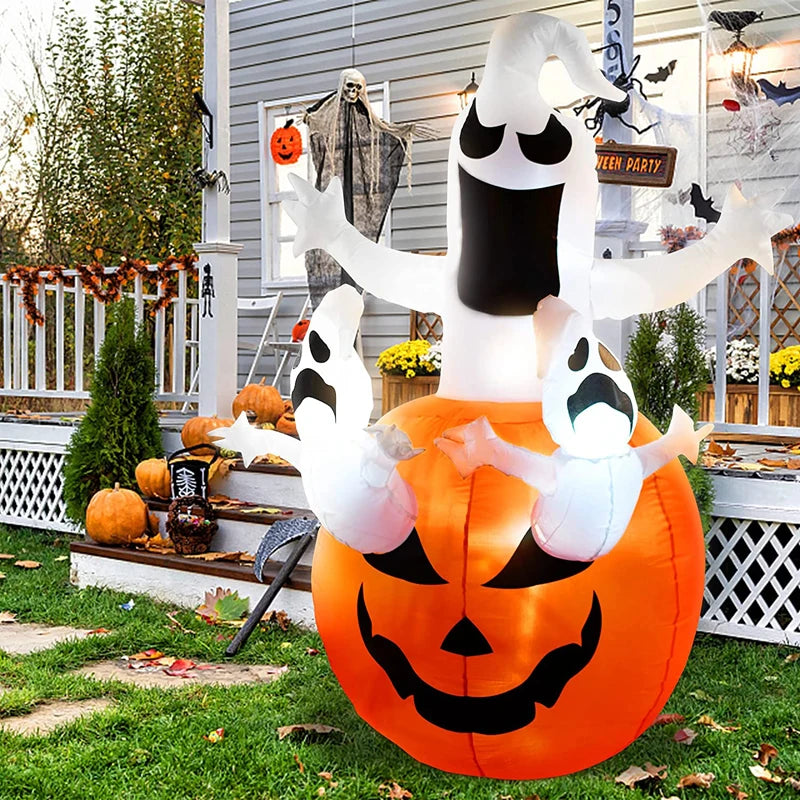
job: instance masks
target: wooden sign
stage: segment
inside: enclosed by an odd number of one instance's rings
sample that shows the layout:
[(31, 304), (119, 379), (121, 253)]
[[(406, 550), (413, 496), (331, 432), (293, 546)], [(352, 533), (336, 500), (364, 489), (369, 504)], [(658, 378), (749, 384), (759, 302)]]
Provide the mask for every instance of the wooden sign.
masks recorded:
[(674, 173), (677, 150), (673, 147), (628, 144), (622, 145), (611, 141), (596, 144), (597, 161), (596, 166), (599, 182), (604, 183), (665, 188), (671, 186)]

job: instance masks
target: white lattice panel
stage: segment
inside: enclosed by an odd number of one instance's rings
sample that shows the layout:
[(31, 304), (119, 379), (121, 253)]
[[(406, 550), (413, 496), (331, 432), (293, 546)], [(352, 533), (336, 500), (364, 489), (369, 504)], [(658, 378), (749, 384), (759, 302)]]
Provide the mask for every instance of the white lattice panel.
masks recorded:
[(706, 584), (700, 630), (722, 633), (752, 639), (800, 645), (800, 523), (716, 517), (706, 538), (707, 548)]

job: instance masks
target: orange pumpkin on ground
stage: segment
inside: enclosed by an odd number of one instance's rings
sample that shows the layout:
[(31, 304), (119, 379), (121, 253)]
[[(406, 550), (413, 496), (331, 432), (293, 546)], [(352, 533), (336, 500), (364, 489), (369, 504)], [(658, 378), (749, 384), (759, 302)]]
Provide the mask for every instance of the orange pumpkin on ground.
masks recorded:
[(184, 424), (181, 433), (181, 439), (184, 447), (188, 447), (199, 444), (215, 444), (217, 441), (208, 436), (208, 432), (217, 428), (233, 426), (234, 420), (230, 419), (219, 418), (215, 416), (209, 417), (198, 416), (190, 419)]
[(143, 461), (138, 464), (135, 471), (135, 475), (138, 486), (143, 495), (147, 497), (158, 497), (167, 500), (170, 496), (170, 476), (166, 459), (152, 458)]
[[(646, 480), (632, 521), (614, 550), (592, 563), (555, 560), (537, 547), (530, 531), (530, 514), (537, 492), (522, 482), (485, 466), (463, 481), (448, 458), (433, 443), (445, 430), (486, 415), (500, 438), (548, 455), (556, 448), (542, 422), (540, 404), (460, 402), (431, 395), (397, 407), (381, 420), (397, 424), (424, 453), (397, 467), (415, 491), (420, 509), (415, 530), (395, 552), (365, 556), (320, 531), (311, 572), (316, 621), (334, 672), (359, 714), (371, 725), (420, 761), (451, 772), (511, 779), (536, 779), (574, 772), (603, 761), (640, 736), (664, 706), (685, 665), (696, 629), (703, 591), (704, 545), (695, 499), (677, 459)], [(657, 431), (641, 417), (631, 441), (633, 447), (656, 439)]]
[(276, 424), (276, 430), (282, 433), (297, 436), (297, 430), (295, 418), (293, 411), (287, 411), (279, 418)]
[(284, 126), (277, 128), (273, 133), (270, 140), (270, 151), (274, 161), (279, 164), (293, 164), (297, 162), (303, 149), (301, 132), (293, 125), (294, 119), (288, 119)]
[(249, 384), (242, 389), (233, 401), (232, 410), (234, 419), (238, 418), (242, 411), (255, 413), (256, 424), (267, 422), (276, 423), (284, 410), (283, 401), (277, 389), (273, 386), (265, 385), (265, 378), (258, 384)]
[(87, 508), (85, 526), (87, 532), (92, 539), (100, 544), (109, 545), (127, 545), (147, 531), (149, 522), (147, 508), (141, 497), (134, 491), (122, 488), (116, 483), (114, 489), (103, 489), (93, 495)]

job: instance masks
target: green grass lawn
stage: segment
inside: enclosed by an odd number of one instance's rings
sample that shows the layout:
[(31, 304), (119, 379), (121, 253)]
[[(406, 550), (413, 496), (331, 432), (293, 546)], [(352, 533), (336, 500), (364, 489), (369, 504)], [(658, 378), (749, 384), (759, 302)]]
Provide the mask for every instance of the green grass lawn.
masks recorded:
[[(68, 584), (69, 562), (54, 560), (68, 553), (68, 541), (49, 534), (0, 529), (0, 551), (43, 562), (39, 570), (22, 570), (0, 560), (0, 611), (16, 612), (20, 621), (110, 628), (114, 633), (64, 645), (26, 657), (0, 656), (0, 717), (27, 713), (35, 704), (52, 699), (114, 698), (115, 706), (45, 737), (24, 737), (0, 732), (0, 800), (50, 798), (61, 800), (228, 800), (317, 798), (324, 787), (324, 797), (358, 800), (388, 796), (379, 786), (395, 781), (420, 800), (561, 798), (732, 797), (725, 787), (736, 782), (752, 799), (798, 796), (788, 785), (770, 785), (751, 776), (752, 754), (763, 741), (777, 746), (780, 756), (771, 766), (800, 775), (800, 712), (800, 664), (784, 661), (794, 649), (699, 636), (685, 673), (665, 711), (684, 714), (687, 722), (652, 728), (623, 753), (591, 769), (569, 777), (525, 783), (475, 779), (443, 773), (419, 764), (361, 722), (338, 686), (324, 655), (309, 656), (306, 648), (323, 648), (316, 634), (293, 628), (286, 633), (275, 627), (257, 631), (236, 660), (251, 663), (288, 664), (289, 672), (272, 684), (221, 688), (182, 687), (172, 691), (146, 690), (70, 676), (68, 672), (88, 662), (127, 655), (149, 647), (197, 661), (220, 660), (229, 631), (200, 622), (188, 611), (177, 616), (195, 635), (169, 630), (168, 607), (138, 596), (132, 612), (118, 609), (129, 597), (108, 591), (76, 590)], [(612, 780), (628, 766), (648, 762), (669, 767), (666, 779), (655, 787), (628, 789)], [(345, 733), (324, 737), (277, 740), (276, 727), (309, 721), (339, 726)], [(695, 772), (712, 772), (717, 776), (710, 789), (675, 789), (681, 776)], [(742, 728), (725, 734), (696, 723), (701, 714)], [(687, 726), (699, 733), (689, 747), (672, 741), (676, 729)], [(223, 741), (211, 745), (202, 736), (222, 726), (226, 731)], [(318, 775), (329, 771), (336, 787)]]

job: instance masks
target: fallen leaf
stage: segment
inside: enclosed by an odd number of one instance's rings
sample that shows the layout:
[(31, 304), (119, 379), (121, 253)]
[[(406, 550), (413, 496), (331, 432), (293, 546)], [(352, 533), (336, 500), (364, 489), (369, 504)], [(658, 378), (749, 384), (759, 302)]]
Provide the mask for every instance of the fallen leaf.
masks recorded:
[(16, 613), (7, 611), (2, 611), (0, 614), (0, 624), (5, 623), (12, 623), (16, 621)]
[(750, 796), (740, 788), (741, 787), (736, 784), (731, 784), (726, 786), (726, 790), (729, 794), (733, 795), (734, 800), (745, 800)]
[(6, 574), (4, 573), (0, 573), (0, 580), (4, 580), (6, 578)]
[(325, 787), (320, 786), (317, 790), (317, 795), (321, 797), (325, 795), (326, 791)]
[(782, 778), (775, 775), (767, 769), (760, 765), (754, 765), (749, 767), (750, 771), (754, 777), (767, 782), (778, 784), (782, 783)]
[(405, 800), (413, 797), (412, 793), (393, 781), (389, 784), (379, 784), (379, 791), (386, 792), (388, 793), (384, 795), (389, 800)]
[(176, 659), (169, 667), (164, 669), (164, 673), (170, 676), (186, 678), (184, 677), (189, 677), (187, 673), (196, 666), (194, 662), (188, 659)]
[(652, 723), (654, 725), (664, 725), (681, 722), (685, 721), (685, 717), (681, 714), (675, 713), (669, 713), (665, 714), (659, 714)]
[(196, 613), (212, 624), (219, 622), (226, 622), (238, 620), (248, 611), (249, 601), (245, 598), (239, 597), (238, 592), (219, 587), (213, 592), (206, 592), (204, 604), (196, 609)]
[(613, 779), (617, 783), (621, 783), (632, 789), (636, 783), (657, 779), (662, 780), (666, 775), (666, 766), (656, 767), (647, 762), (644, 769), (636, 765), (632, 765)]
[(674, 734), (673, 739), (678, 743), (689, 745), (691, 744), (697, 736), (697, 732), (689, 728), (684, 728), (679, 730)]
[(760, 765), (765, 767), (769, 765), (770, 761), (778, 757), (778, 749), (769, 743), (762, 743), (757, 752), (753, 754), (753, 757)]
[(786, 738), (790, 738), (792, 736), (796, 735), (800, 735), (800, 730), (796, 729), (792, 726), (788, 726), (785, 730)]
[(716, 698), (713, 697), (701, 689), (689, 692), (690, 696), (702, 701), (715, 702)]
[(110, 634), (111, 630), (100, 627), (87, 632), (87, 636)]
[(720, 446), (714, 439), (709, 439), (707, 446), (706, 451), (712, 455), (719, 456), (733, 456), (737, 451), (730, 445)]
[(26, 560), (19, 560), (14, 562), (14, 566), (16, 566), (25, 569), (37, 569), (41, 567), (41, 563), (36, 561)]
[(800, 469), (800, 459), (793, 459), (789, 458), (787, 464), (787, 468), (791, 470), (795, 470)]
[(790, 776), (784, 778), (784, 783), (789, 785), (793, 789), (797, 792), (800, 792), (800, 780)]
[(786, 468), (788, 465), (788, 459), (776, 459), (762, 458), (758, 460), (758, 463), (769, 467), (778, 468)]
[(315, 648), (306, 648), (306, 655), (311, 656), (315, 656), (320, 654), (319, 650)]
[(183, 556), (187, 559), (201, 560), (206, 562), (227, 561), (238, 561), (242, 555), (242, 551), (222, 552), (210, 552)]
[(292, 515), (293, 512), (290, 510), (271, 507), (254, 506), (254, 507), (243, 508), (241, 513), (252, 514), (278, 515), (285, 516)]
[(0, 553), (0, 560), (12, 560), (16, 558), (16, 556), (12, 554), (2, 553)]
[(709, 715), (703, 715), (698, 719), (698, 723), (717, 731), (729, 733), (735, 731), (740, 730), (742, 726), (735, 726), (731, 725), (725, 726), (718, 723)]
[(711, 785), (715, 778), (714, 773), (693, 773), (683, 776), (679, 781), (677, 785), (677, 789), (692, 788), (710, 788)]
[(300, 773), (302, 774), (305, 772), (305, 768), (303, 763), (300, 759), (298, 755), (299, 754), (294, 753), (293, 756), (294, 760), (298, 767)]
[(788, 656), (784, 659), (786, 663), (793, 663), (799, 660), (800, 660), (800, 652), (799, 652), (788, 655)]
[(66, 555), (62, 555), (57, 557), (54, 560), (54, 562), (60, 562), (67, 561), (70, 557)]
[(318, 776), (328, 781), (331, 781), (333, 777), (331, 772), (323, 771), (322, 772), (318, 772)]
[(288, 736), (297, 732), (308, 733), (323, 735), (327, 735), (335, 732), (342, 733), (341, 729), (329, 725), (314, 723), (303, 723), (284, 726), (277, 728), (279, 740), (282, 740)]
[(773, 471), (774, 468), (751, 462), (730, 463), (729, 468), (738, 470), (749, 471)]
[(132, 660), (150, 660), (159, 659), (163, 657), (165, 654), (153, 648), (137, 653), (128, 657)]
[(264, 623), (271, 623), (276, 625), (284, 632), (288, 631), (291, 621), (287, 613), (283, 610), (273, 610), (265, 613), (261, 621)]
[(225, 728), (218, 728), (208, 734), (203, 736), (203, 738), (213, 744), (217, 743), (223, 740), (225, 736)]

